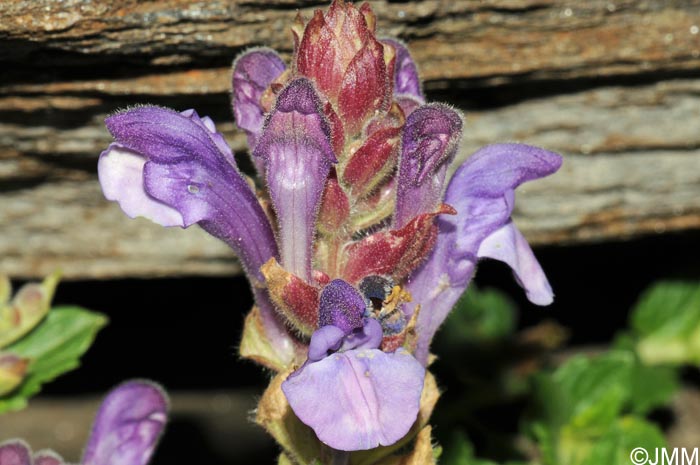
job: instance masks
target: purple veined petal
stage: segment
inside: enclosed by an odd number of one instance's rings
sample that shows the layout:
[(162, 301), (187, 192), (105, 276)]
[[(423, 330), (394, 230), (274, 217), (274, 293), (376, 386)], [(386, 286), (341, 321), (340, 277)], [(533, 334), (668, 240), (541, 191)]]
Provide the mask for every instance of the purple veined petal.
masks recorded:
[(399, 164), (395, 214), (393, 228), (398, 229), (404, 226), (417, 215), (434, 212), (442, 201), (447, 168), (454, 158), (461, 138), (462, 122), (461, 116), (454, 110), (444, 104), (428, 104), (419, 108), (409, 115), (403, 130), (401, 153)]
[(168, 400), (161, 388), (149, 382), (141, 381), (129, 381), (112, 390), (103, 402), (96, 417), (81, 465), (144, 465), (148, 463), (166, 423), (168, 410)]
[(293, 81), (279, 93), (276, 105), (266, 120), (264, 128), (253, 155), (264, 159), (266, 164), (266, 178), (273, 206), (277, 215), (279, 226), (278, 239), (282, 266), (290, 272), (307, 281), (311, 281), (311, 255), (312, 243), (321, 196), (332, 163), (336, 162), (330, 139), (330, 130), (321, 110), (321, 102), (309, 80), (302, 78)]
[[(476, 254), (480, 241), (479, 236), (488, 236), (492, 225), (504, 221), (502, 213), (508, 211), (507, 202), (502, 198), (476, 201), (471, 211), (463, 215), (471, 218), (467, 239), (473, 239), (474, 244), (466, 244), (474, 248), (473, 253), (458, 247), (459, 231), (453, 221), (456, 217), (447, 219), (440, 217), (437, 221), (439, 229), (437, 242), (428, 259), (410, 276), (406, 287), (412, 296), (412, 303), (403, 305), (408, 316), (412, 315), (416, 305), (420, 304), (422, 309), (418, 317), (417, 325), (418, 339), (415, 356), (421, 363), (427, 364), (431, 339), (437, 330), (468, 286), (475, 270), (478, 259)], [(459, 209), (457, 217), (461, 214)]]
[(481, 148), (470, 157), (458, 168), (450, 182), (450, 186), (446, 194), (446, 202), (453, 201), (463, 195), (474, 197), (498, 197), (515, 189), (520, 184), (547, 176), (557, 171), (562, 163), (562, 157), (558, 154), (538, 147), (517, 143), (503, 143), (490, 145)]
[[(176, 224), (184, 228), (197, 223), (211, 234), (221, 239), (233, 248), (250, 277), (262, 281), (260, 268), (269, 258), (277, 256), (276, 242), (269, 222), (253, 191), (236, 167), (233, 155), (220, 134), (216, 132), (213, 123), (207, 118), (201, 118), (191, 110), (180, 113), (160, 107), (144, 106), (110, 116), (105, 122), (117, 141), (120, 152), (113, 150), (101, 157), (100, 179), (110, 192), (110, 198), (117, 201), (130, 216), (141, 214), (168, 226)], [(146, 202), (149, 197), (173, 209), (162, 209), (159, 204)], [(144, 174), (140, 189), (136, 178), (140, 168)], [(140, 161), (133, 153), (139, 154), (147, 162), (139, 168)], [(133, 154), (125, 156), (122, 147)], [(180, 220), (172, 211), (180, 215)]]
[(207, 125), (197, 114), (192, 110), (186, 110), (180, 113), (167, 108), (149, 105), (145, 105), (118, 112), (106, 118), (105, 124), (118, 143), (136, 152), (144, 155), (148, 160), (157, 162), (177, 160), (183, 158), (200, 157), (206, 159), (222, 158), (234, 165), (233, 156), (228, 145), (222, 143), (222, 138), (212, 128), (212, 124)]
[(373, 318), (366, 318), (362, 328), (358, 328), (348, 335), (343, 342), (340, 348), (341, 351), (368, 349), (378, 349), (382, 343), (383, 337), (383, 329), (381, 323)]
[(34, 465), (65, 465), (65, 463), (61, 456), (54, 452), (50, 450), (43, 450), (34, 454)]
[(543, 270), (526, 240), (511, 220), (503, 226), (486, 237), (481, 243), (477, 254), (479, 258), (492, 258), (508, 264), (512, 269), (518, 282), (525, 290), (528, 298), (532, 303), (543, 306), (551, 304), (553, 300), (553, 292)]
[[(186, 227), (198, 222), (205, 230), (226, 242), (236, 253), (252, 281), (264, 281), (259, 268), (271, 257), (277, 257), (277, 246), (271, 226), (254, 193), (236, 167), (234, 157), (225, 141), (208, 117), (200, 118), (192, 109), (180, 113), (160, 107), (144, 106), (116, 114), (107, 119), (107, 126), (120, 144), (114, 145), (121, 152), (128, 150), (130, 154), (125, 157), (115, 156), (111, 163), (104, 164), (102, 155), (98, 168), (101, 184), (110, 192), (109, 199), (118, 201), (123, 210), (130, 216), (145, 216), (165, 226), (175, 225)], [(282, 323), (278, 320), (266, 294), (253, 286), (267, 336), (283, 360), (292, 359), (294, 351), (293, 344)], [(139, 169), (143, 179), (137, 180)]]
[(383, 39), (382, 42), (393, 46), (396, 52), (396, 57), (394, 73), (394, 95), (408, 95), (417, 98), (419, 101), (424, 102), (424, 97), (422, 92), (419, 78), (417, 68), (405, 44), (399, 40), (393, 39)]
[[(423, 364), (427, 363), (430, 341), (456, 302), (469, 284), (479, 257), (479, 250), (483, 241), (509, 222), (514, 202), (514, 189), (522, 183), (550, 175), (558, 170), (562, 162), (560, 155), (539, 148), (521, 144), (497, 144), (482, 148), (460, 166), (449, 183), (444, 202), (457, 209), (457, 216), (441, 216), (437, 221), (439, 229), (438, 240), (428, 260), (409, 278), (407, 289), (413, 296), (413, 305), (420, 304), (423, 309), (418, 317), (417, 328), (419, 335), (415, 356)], [(526, 286), (530, 278), (520, 278)], [(415, 307), (407, 306), (410, 314)], [(536, 292), (534, 298), (542, 298)]]
[(0, 444), (0, 465), (32, 465), (31, 451), (28, 445), (24, 441), (16, 439), (6, 441)]
[(402, 348), (392, 354), (374, 350), (354, 350), (333, 354), (318, 362), (307, 364), (282, 384), (282, 389), (292, 409), (302, 422), (311, 427), (322, 442), (335, 449), (347, 451), (370, 449), (382, 445), (392, 445), (407, 434), (417, 417), (424, 380), (425, 371), (421, 364)]
[(329, 351), (334, 351), (339, 349), (346, 332), (337, 326), (329, 325), (321, 327), (312, 334), (309, 344), (308, 357), (308, 362), (316, 362), (323, 359), (327, 356)]
[(260, 281), (263, 279), (260, 268), (268, 259), (277, 255), (276, 243), (270, 224), (255, 195), (240, 173), (225, 164), (209, 164), (200, 160), (195, 159), (163, 163), (147, 162), (144, 171), (144, 184), (148, 193), (167, 204), (174, 206), (182, 213), (185, 227), (197, 223), (206, 231), (227, 243), (235, 252), (249, 276)]
[(147, 160), (143, 156), (113, 142), (100, 156), (98, 162), (98, 171), (99, 179), (104, 195), (107, 200), (118, 202), (125, 214), (131, 218), (144, 217), (158, 224), (165, 226), (184, 226), (184, 220), (177, 210), (151, 197), (145, 190), (143, 183), (143, 174), (144, 166)]
[(274, 50), (265, 48), (254, 48), (237, 57), (233, 64), (232, 89), (233, 87), (232, 100), (233, 112), (238, 127), (245, 131), (248, 137), (248, 144), (251, 151), (254, 149), (263, 127), (264, 119), (264, 110), (261, 104), (261, 98), (264, 92), (273, 81), (283, 73), (286, 67), (283, 61)]
[(216, 145), (223, 157), (230, 162), (233, 166), (237, 166), (233, 153), (228, 144), (221, 133), (216, 130), (215, 123), (208, 116), (200, 117), (194, 109), (189, 109), (180, 112), (180, 114), (190, 119), (194, 123), (207, 130), (209, 136)]
[(320, 295), (319, 306), (319, 326), (332, 325), (342, 330), (346, 336), (354, 330), (363, 326), (363, 316), (366, 306), (365, 301), (361, 294), (351, 285), (342, 279), (335, 279), (323, 288)]

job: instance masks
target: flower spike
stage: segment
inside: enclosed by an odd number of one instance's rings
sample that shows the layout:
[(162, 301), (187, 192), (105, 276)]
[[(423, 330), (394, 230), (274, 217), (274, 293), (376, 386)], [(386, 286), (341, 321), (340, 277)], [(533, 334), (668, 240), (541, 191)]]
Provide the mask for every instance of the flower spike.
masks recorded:
[[(106, 123), (116, 140), (99, 159), (100, 179), (107, 198), (118, 201), (128, 216), (143, 215), (163, 225), (187, 227), (195, 222), (236, 250), (252, 282), (255, 304), (246, 318), (239, 353), (278, 373), (257, 409), (256, 420), (278, 440), (289, 463), (386, 463), (412, 457), (410, 463), (434, 463), (427, 420), (439, 393), (426, 369), (430, 342), (441, 323), (468, 285), (479, 259), (492, 258), (508, 264), (533, 303), (546, 306), (554, 293), (528, 244), (511, 219), (516, 189), (521, 183), (551, 174), (560, 167), (561, 157), (545, 150), (519, 144), (503, 144), (482, 148), (458, 168), (449, 184), (446, 177), (461, 138), (463, 121), (459, 112), (445, 104), (426, 103), (415, 63), (402, 41), (376, 38), (377, 21), (368, 4), (357, 5), (343, 0), (333, 0), (325, 12), (317, 9), (307, 23), (299, 13), (292, 28), (294, 47), (289, 66), (272, 50), (257, 47), (234, 61), (232, 102), (237, 125), (247, 133), (250, 151), (259, 176), (257, 188), (239, 172), (230, 149), (210, 119), (155, 107), (137, 108), (111, 116)], [(387, 456), (402, 446), (418, 448), (423, 443), (421, 455)], [(368, 454), (351, 455), (351, 451), (391, 446)], [(88, 465), (143, 465), (129, 462), (96, 463)]]

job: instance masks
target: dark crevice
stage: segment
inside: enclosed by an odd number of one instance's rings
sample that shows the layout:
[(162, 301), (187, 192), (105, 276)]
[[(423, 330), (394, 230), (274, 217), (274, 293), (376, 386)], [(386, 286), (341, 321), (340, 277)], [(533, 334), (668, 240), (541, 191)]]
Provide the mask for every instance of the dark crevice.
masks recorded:
[(57, 171), (62, 170), (66, 170), (82, 172), (89, 174), (94, 174), (96, 167), (96, 156), (89, 156), (83, 153), (61, 153), (59, 157), (54, 154), (49, 154), (29, 152), (23, 152), (22, 155), (23, 158), (35, 160), (45, 167), (47, 173), (43, 178), (43, 182), (52, 179), (64, 179)]
[[(66, 109), (39, 109), (35, 111), (22, 111), (16, 110), (4, 111), (0, 110), (0, 119), (2, 123), (33, 128), (44, 126), (50, 128), (71, 130), (88, 125), (96, 115), (110, 114), (121, 109), (139, 104), (149, 104), (172, 108), (178, 110), (196, 107), (198, 113), (210, 116), (216, 121), (227, 121), (232, 119), (228, 93), (212, 93), (204, 95), (142, 95), (134, 94), (124, 97), (118, 96), (106, 98), (102, 95), (103, 103), (89, 106), (89, 111), (84, 108)], [(90, 93), (79, 94), (84, 97), (89, 97)]]
[[(183, 44), (173, 48), (164, 47), (147, 54), (141, 53), (131, 49), (121, 48), (115, 52), (85, 53), (61, 50), (57, 48), (49, 49), (39, 47), (35, 44), (24, 40), (8, 40), (3, 42), (4, 46), (0, 58), (4, 71), (0, 80), (0, 84), (48, 83), (65, 80), (98, 79), (104, 74), (109, 74), (110, 79), (141, 76), (151, 74), (156, 70), (174, 70), (210, 68), (230, 66), (234, 57), (245, 48), (209, 45), (203, 50), (200, 46)], [(156, 65), (152, 62), (159, 57), (181, 56), (184, 62), (180, 64), (170, 65)], [(30, 71), (26, 66), (27, 62), (32, 64)], [(18, 64), (22, 64), (22, 70)]]
[(456, 106), (478, 110), (494, 109), (509, 106), (530, 100), (548, 98), (607, 87), (633, 88), (653, 85), (666, 80), (695, 79), (700, 78), (700, 70), (679, 70), (677, 71), (659, 71), (629, 75), (613, 75), (602, 77), (558, 78), (547, 78), (539, 79), (528, 73), (504, 77), (515, 81), (501, 84), (492, 84), (492, 78), (433, 81), (426, 83), (425, 88), (428, 101), (447, 101)]
[(0, 194), (7, 194), (20, 191), (33, 189), (44, 184), (49, 177), (46, 175), (40, 175), (35, 177), (20, 179), (15, 178), (8, 180), (0, 180)]
[[(157, 71), (162, 72), (185, 70), (192, 68), (192, 64), (183, 65), (157, 66), (152, 64), (153, 55), (130, 55), (128, 60), (123, 60), (124, 57), (99, 55), (94, 56), (58, 50), (46, 50), (47, 54), (52, 56), (52, 61), (30, 69), (15, 69), (9, 68), (4, 71), (0, 83), (6, 84), (34, 84), (88, 80), (99, 79), (108, 74), (111, 81), (126, 78), (133, 78), (150, 75)], [(198, 63), (198, 68), (216, 67), (216, 64)], [(54, 62), (61, 62), (60, 66), (53, 66)], [(68, 60), (72, 66), (67, 66), (64, 60)]]
[(518, 5), (511, 8), (501, 7), (494, 5), (484, 5), (476, 8), (474, 11), (480, 13), (488, 12), (506, 15), (520, 16), (524, 14), (546, 10), (552, 11), (552, 5), (539, 4), (532, 4), (523, 6)]
[[(286, 4), (269, 3), (265, 5), (265, 10), (272, 11), (281, 11), (285, 12), (289, 11), (293, 12), (299, 10), (300, 8), (317, 6), (320, 8), (326, 8), (329, 2), (316, 0), (300, 0), (292, 3)], [(242, 2), (238, 5), (242, 8), (252, 8), (256, 12), (260, 11), (260, 2), (248, 1), (246, 2)]]

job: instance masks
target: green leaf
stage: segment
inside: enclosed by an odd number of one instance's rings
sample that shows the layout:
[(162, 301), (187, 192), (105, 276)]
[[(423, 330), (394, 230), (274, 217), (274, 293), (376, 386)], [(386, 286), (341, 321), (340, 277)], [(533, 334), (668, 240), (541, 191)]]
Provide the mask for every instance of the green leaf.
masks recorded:
[[(463, 431), (457, 430), (452, 435), (449, 442), (443, 449), (439, 462), (440, 465), (499, 465), (495, 462), (490, 460), (475, 458), (473, 446)], [(503, 465), (525, 465), (518, 462), (509, 462)]]
[(32, 360), (26, 378), (19, 388), (8, 396), (0, 398), (0, 413), (24, 408), (29, 397), (39, 392), (42, 384), (52, 380), (58, 376), (79, 366), (79, 359), (91, 345), (97, 333), (107, 322), (107, 317), (78, 307), (59, 307), (51, 310), (42, 324), (20, 340), (9, 346), (7, 350)]
[(642, 447), (648, 450), (665, 447), (667, 444), (662, 433), (657, 426), (642, 418), (634, 416), (627, 416), (616, 419), (607, 429), (597, 431), (589, 430), (576, 430), (568, 427), (561, 435), (558, 448), (559, 452), (555, 461), (548, 463), (559, 465), (630, 465), (630, 452), (637, 447)]
[(515, 313), (518, 307), (503, 292), (493, 289), (480, 290), (472, 284), (463, 295), (450, 315), (441, 332), (442, 342), (453, 345), (457, 345), (467, 342), (497, 340), (512, 334), (515, 327)]
[(644, 414), (655, 408), (666, 404), (678, 389), (677, 371), (670, 367), (656, 367), (644, 365), (632, 351), (614, 350), (598, 357), (590, 358), (583, 356), (573, 357), (551, 375), (543, 374), (535, 378), (535, 393), (539, 403), (542, 421), (551, 428), (559, 428), (567, 425), (577, 428), (593, 427), (602, 428), (609, 426), (623, 411)]
[(443, 450), (440, 461), (440, 465), (471, 465), (475, 463), (473, 446), (463, 431), (459, 430), (452, 433), (449, 441)]
[(539, 417), (530, 425), (530, 429), (538, 443), (543, 463), (547, 465), (572, 465), (629, 464), (629, 452), (636, 447), (661, 447), (665, 444), (663, 436), (657, 427), (640, 416), (653, 408), (665, 404), (678, 388), (676, 371), (669, 367), (652, 367), (644, 365), (632, 350), (617, 349), (596, 357), (577, 356), (570, 359), (551, 374), (541, 374), (535, 378), (534, 392), (539, 405)]
[(684, 281), (663, 281), (654, 285), (643, 294), (633, 311), (631, 318), (632, 326), (638, 339), (637, 350), (642, 360), (649, 364), (661, 364), (665, 363), (680, 364), (692, 363), (700, 366), (700, 283)]
[(657, 426), (642, 417), (653, 409), (667, 404), (679, 387), (677, 367), (665, 365), (650, 365), (650, 363), (684, 363), (700, 360), (700, 283), (668, 282), (658, 283), (643, 294), (632, 314), (632, 331), (619, 334), (611, 351), (596, 357), (574, 356), (552, 373), (535, 375), (533, 393), (537, 402), (537, 415), (529, 424), (530, 430), (539, 447), (540, 457), (543, 465), (629, 465), (631, 450), (642, 447), (651, 453), (666, 446), (665, 438)]
[(678, 371), (675, 368), (666, 366), (653, 366), (643, 365), (640, 360), (635, 366), (633, 370), (630, 388), (630, 402), (632, 411), (643, 415), (654, 409), (668, 404), (673, 396), (679, 389)]
[(628, 352), (614, 351), (593, 359), (580, 356), (570, 360), (556, 371), (553, 376), (554, 382), (560, 387), (563, 400), (561, 407), (567, 415), (567, 422), (576, 428), (589, 427), (606, 427), (616, 418), (622, 409), (625, 402), (630, 396), (630, 383), (635, 362), (634, 355)]

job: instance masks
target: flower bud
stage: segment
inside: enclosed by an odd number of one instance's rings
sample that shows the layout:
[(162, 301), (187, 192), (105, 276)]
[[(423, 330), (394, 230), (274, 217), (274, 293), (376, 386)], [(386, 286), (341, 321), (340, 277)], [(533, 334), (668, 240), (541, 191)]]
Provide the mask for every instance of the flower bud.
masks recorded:
[(22, 358), (12, 353), (4, 353), (0, 352), (0, 397), (11, 392), (20, 385), (26, 374), (29, 363), (29, 359)]
[[(368, 5), (364, 4), (358, 8), (341, 0), (336, 0), (331, 5), (326, 15), (318, 9), (303, 31), (295, 56), (297, 72), (313, 80), (321, 92), (336, 107), (348, 134), (357, 134), (367, 120), (378, 111), (387, 109), (391, 98), (395, 52), (391, 46), (385, 46), (374, 37), (376, 20)], [(298, 25), (295, 29), (295, 36), (299, 35)]]
[(0, 281), (0, 348), (5, 347), (19, 339), (33, 329), (45, 317), (49, 310), (52, 297), (59, 279), (59, 273), (53, 273), (40, 284), (33, 283), (23, 286), (17, 293), (11, 302), (5, 303), (8, 299), (10, 292), (9, 282), (6, 278)]

